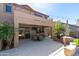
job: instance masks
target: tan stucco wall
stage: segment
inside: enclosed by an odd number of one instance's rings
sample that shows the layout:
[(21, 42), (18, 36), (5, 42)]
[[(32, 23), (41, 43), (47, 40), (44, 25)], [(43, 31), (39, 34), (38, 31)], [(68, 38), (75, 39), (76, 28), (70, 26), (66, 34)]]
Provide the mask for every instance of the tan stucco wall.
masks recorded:
[(0, 4), (0, 14), (2, 11), (2, 4)]
[(24, 12), (30, 14), (32, 12), (30, 10), (21, 8), (22, 7), (18, 7), (14, 5), (12, 6), (13, 8), (13, 13), (15, 10), (18, 11)]
[(19, 43), (19, 39), (18, 34), (19, 36), (19, 27), (18, 20), (16, 20), (15, 16), (14, 19), (14, 47), (18, 47)]
[(7, 22), (11, 24), (15, 23), (14, 22), (14, 16), (12, 12), (10, 13), (8, 13), (4, 10), (6, 10), (5, 7), (6, 3), (0, 3), (0, 22)]
[(15, 17), (17, 21), (18, 19), (18, 23), (26, 24), (33, 25), (48, 26), (52, 26), (52, 21), (50, 20), (48, 20), (44, 18), (39, 17), (29, 14), (27, 14), (23, 12), (19, 11), (15, 11), (14, 13), (14, 17)]
[(11, 24), (13, 24), (14, 23), (13, 18), (14, 20), (13, 14), (6, 13), (2, 12), (4, 13), (0, 13), (0, 22), (7, 22)]

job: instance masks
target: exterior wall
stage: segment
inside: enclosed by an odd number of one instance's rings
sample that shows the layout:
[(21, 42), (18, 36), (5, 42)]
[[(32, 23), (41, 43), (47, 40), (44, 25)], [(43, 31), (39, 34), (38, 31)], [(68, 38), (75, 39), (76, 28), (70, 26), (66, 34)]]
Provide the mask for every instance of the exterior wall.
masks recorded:
[(27, 14), (23, 12), (19, 11), (15, 11), (14, 13), (14, 17), (15, 17), (17, 21), (18, 19), (18, 23), (26, 24), (33, 25), (46, 26), (52, 26), (52, 22), (53, 21), (42, 18), (29, 14)]
[(25, 12), (23, 13), (31, 14), (31, 11), (27, 9), (22, 8), (14, 5), (12, 5), (13, 9), (13, 13), (15, 11)]
[(13, 24), (14, 22), (14, 21), (13, 18), (14, 20), (13, 13), (6, 13), (5, 9), (5, 5), (7, 4), (3, 3), (0, 3), (0, 22), (9, 22), (7, 23)]
[[(43, 25), (43, 26), (51, 26), (51, 21), (44, 18), (45, 15), (41, 14), (43, 17), (39, 17), (34, 15), (35, 11), (33, 11), (27, 8), (27, 9), (24, 9), (19, 7), (16, 7), (15, 5), (12, 4), (12, 12), (11, 13), (7, 13), (5, 12), (5, 5), (6, 5), (6, 3), (4, 3), (2, 4), (2, 3), (0, 4), (0, 11), (1, 13), (0, 13), (0, 21), (6, 21), (11, 23), (14, 23), (14, 20), (13, 20), (14, 19), (14, 16), (15, 16), (15, 19), (16, 17), (19, 18), (20, 17), (21, 19), (18, 20), (19, 21), (19, 23), (30, 24), (32, 23), (32, 25)], [(21, 20), (23, 18), (23, 20)], [(15, 14), (15, 15), (14, 15)], [(29, 19), (30, 19), (30, 20)], [(20, 21), (19, 20), (20, 20)]]
[[(39, 17), (46, 19), (49, 17), (45, 15), (35, 11), (31, 11), (32, 15)], [(40, 15), (35, 15), (38, 14)]]
[[(16, 6), (18, 5), (13, 5), (15, 11), (16, 9), (18, 12), (18, 10), (25, 13), (33, 15), (35, 15), (36, 17), (35, 13), (37, 13), (41, 15), (42, 17), (40, 18), (44, 18), (47, 19), (48, 16), (39, 12), (32, 10), (33, 9), (26, 5), (20, 6), (21, 5)], [(25, 6), (27, 8), (22, 8)], [(37, 16), (37, 17), (41, 17), (39, 16)]]
[(13, 18), (13, 14), (4, 13), (0, 13), (0, 22), (6, 22), (12, 24), (14, 23)]
[(0, 14), (2, 11), (2, 4), (0, 2)]

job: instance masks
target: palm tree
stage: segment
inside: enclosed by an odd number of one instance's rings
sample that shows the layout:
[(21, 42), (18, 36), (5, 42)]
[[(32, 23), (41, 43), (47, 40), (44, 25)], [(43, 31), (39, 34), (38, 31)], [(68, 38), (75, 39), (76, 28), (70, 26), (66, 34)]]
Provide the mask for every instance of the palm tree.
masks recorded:
[[(8, 49), (10, 47), (13, 36), (13, 26), (7, 23), (0, 23), (0, 39), (2, 40), (6, 40), (7, 42), (7, 47), (6, 48)], [(2, 43), (1, 42), (1, 44), (2, 44)]]
[(0, 23), (0, 50), (2, 50), (2, 39), (3, 41), (2, 34), (2, 29), (3, 25), (4, 24)]

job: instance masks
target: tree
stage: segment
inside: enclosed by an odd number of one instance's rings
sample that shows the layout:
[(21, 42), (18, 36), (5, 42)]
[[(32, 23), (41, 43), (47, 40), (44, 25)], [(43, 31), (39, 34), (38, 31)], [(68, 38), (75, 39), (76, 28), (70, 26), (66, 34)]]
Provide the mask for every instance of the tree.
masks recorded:
[(63, 24), (59, 21), (56, 21), (54, 24), (54, 31), (56, 36), (57, 34), (57, 38), (59, 38), (59, 40), (61, 35), (60, 34), (64, 35), (64, 28)]
[(55, 27), (55, 31), (56, 29), (58, 33), (60, 31), (63, 30), (63, 26), (61, 22), (59, 21), (58, 21), (54, 24)]
[(13, 26), (7, 23), (0, 23), (0, 39), (2, 40), (6, 40), (7, 42), (7, 47), (6, 48), (8, 49), (10, 47), (13, 36), (14, 31), (13, 30)]
[(69, 26), (68, 21), (67, 19), (65, 26), (65, 35), (69, 36), (70, 29)]

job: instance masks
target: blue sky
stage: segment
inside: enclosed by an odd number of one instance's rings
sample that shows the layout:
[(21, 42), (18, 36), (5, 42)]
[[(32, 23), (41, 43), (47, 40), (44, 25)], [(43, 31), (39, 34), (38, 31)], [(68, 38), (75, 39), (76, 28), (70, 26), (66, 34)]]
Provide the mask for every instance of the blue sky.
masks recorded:
[(54, 19), (52, 20), (60, 20), (62, 22), (66, 22), (67, 19), (69, 22), (69, 24), (76, 24), (76, 21), (79, 17), (79, 4), (75, 3), (30, 3), (27, 5), (30, 5), (33, 9), (48, 15), (52, 18)]

